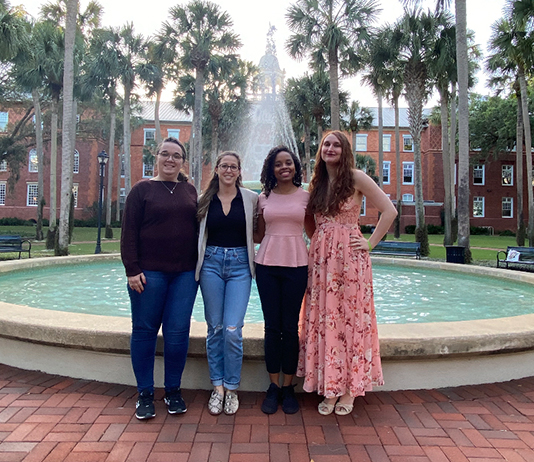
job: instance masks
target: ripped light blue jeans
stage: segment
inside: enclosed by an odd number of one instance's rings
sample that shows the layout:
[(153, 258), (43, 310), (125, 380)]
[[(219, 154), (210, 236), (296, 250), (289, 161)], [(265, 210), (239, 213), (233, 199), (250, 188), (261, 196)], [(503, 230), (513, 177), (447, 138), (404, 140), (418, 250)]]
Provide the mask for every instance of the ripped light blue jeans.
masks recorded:
[(244, 319), (250, 295), (251, 283), (251, 276), (246, 247), (228, 248), (213, 246), (208, 246), (206, 250), (203, 264), (200, 274), (200, 286), (204, 303), (205, 317), (208, 329), (206, 344), (210, 378), (214, 386), (222, 385), (229, 390), (236, 390), (239, 386), (241, 376), (243, 349), (242, 329), (244, 324)]

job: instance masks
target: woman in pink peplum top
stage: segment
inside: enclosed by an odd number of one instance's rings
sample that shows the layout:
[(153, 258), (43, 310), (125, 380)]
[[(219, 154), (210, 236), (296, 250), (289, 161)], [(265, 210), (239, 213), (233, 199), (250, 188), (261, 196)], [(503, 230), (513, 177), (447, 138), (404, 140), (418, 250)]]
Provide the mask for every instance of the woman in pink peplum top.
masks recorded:
[[(292, 380), (297, 368), (299, 351), (298, 324), (300, 310), (307, 283), (308, 252), (303, 237), (304, 226), (312, 235), (314, 227), (312, 215), (306, 215), (309, 193), (300, 187), (302, 183), (302, 170), (299, 159), (286, 146), (277, 146), (271, 150), (265, 159), (261, 175), (263, 190), (258, 201), (258, 221), (256, 241), (261, 243), (256, 259), (256, 280), (265, 322), (265, 360), (271, 383), (261, 407), (264, 413), (271, 414), (276, 412), (281, 401), (284, 413), (292, 414), (298, 412), (299, 406), (294, 394), (294, 386)], [(285, 375), (280, 389), (280, 370)]]

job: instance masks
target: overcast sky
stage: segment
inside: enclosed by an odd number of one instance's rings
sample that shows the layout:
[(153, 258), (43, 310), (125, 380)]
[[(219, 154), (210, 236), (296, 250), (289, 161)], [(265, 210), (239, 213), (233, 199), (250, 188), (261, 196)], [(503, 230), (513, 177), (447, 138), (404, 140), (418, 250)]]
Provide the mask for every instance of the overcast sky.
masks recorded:
[[(290, 33), (285, 23), (285, 12), (292, 1), (284, 0), (213, 0), (233, 18), (235, 32), (239, 34), (243, 45), (240, 51), (241, 57), (257, 64), (265, 52), (266, 38), (270, 23), (276, 27), (275, 39), (280, 67), (286, 71), (286, 77), (298, 77), (308, 70), (307, 61), (294, 61), (285, 51), (285, 43)], [(168, 13), (170, 8), (178, 4), (187, 3), (174, 0), (155, 0), (151, 2), (136, 0), (109, 0), (105, 2), (100, 0), (100, 4), (104, 5), (103, 26), (120, 26), (132, 21), (136, 31), (146, 36), (154, 34), (169, 17)], [(484, 52), (491, 33), (491, 26), (502, 14), (503, 0), (467, 0), (468, 28), (475, 31), (475, 39)], [(358, 100), (363, 106), (377, 106), (369, 87), (360, 86), (358, 78), (341, 81), (342, 89), (350, 91), (352, 99)], [(382, 0), (379, 23), (393, 23), (404, 11), (400, 0)], [(35, 17), (39, 14), (40, 6), (46, 2), (42, 0), (25, 0), (22, 4), (28, 13)], [(480, 93), (488, 93), (485, 84), (486, 77), (479, 73), (476, 91)], [(425, 0), (422, 5), (433, 8), (435, 1)], [(88, 0), (80, 0), (82, 10), (87, 4)], [(18, 5), (17, 0), (11, 0), (11, 6)]]

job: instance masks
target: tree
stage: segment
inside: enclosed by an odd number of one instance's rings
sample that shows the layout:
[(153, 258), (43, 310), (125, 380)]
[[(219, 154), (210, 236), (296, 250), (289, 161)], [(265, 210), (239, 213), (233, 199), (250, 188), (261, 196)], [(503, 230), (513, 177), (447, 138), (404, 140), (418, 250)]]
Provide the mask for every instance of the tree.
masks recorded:
[(168, 38), (172, 46), (181, 50), (181, 64), (183, 69), (195, 69), (195, 78), (192, 145), (192, 175), (195, 186), (200, 192), (201, 184), (203, 154), (202, 135), (202, 116), (203, 96), (206, 73), (210, 61), (216, 56), (223, 56), (232, 53), (240, 47), (241, 43), (238, 37), (232, 30), (233, 23), (228, 13), (221, 11), (219, 6), (211, 2), (203, 0), (194, 0), (184, 6), (174, 6), (170, 11), (171, 21), (164, 24), (164, 33)]
[(21, 48), (25, 46), (27, 42), (28, 24), (24, 19), (22, 13), (16, 9), (12, 8), (7, 0), (0, 0), (0, 61), (8, 61), (14, 58)]
[(288, 25), (293, 33), (286, 44), (286, 48), (291, 56), (300, 59), (309, 54), (311, 58), (313, 68), (320, 71), (328, 69), (331, 95), (331, 125), (333, 130), (339, 130), (340, 123), (339, 75), (352, 75), (362, 67), (363, 61), (362, 57), (364, 48), (369, 37), (369, 27), (376, 19), (378, 12), (377, 2), (373, 0), (297, 0), (295, 4), (291, 5), (286, 14)]
[(351, 132), (352, 140), (352, 148), (355, 153), (356, 151), (356, 135), (361, 130), (368, 130), (372, 127), (373, 121), (373, 117), (368, 108), (362, 107), (360, 106), (358, 101), (352, 101), (349, 107), (346, 115), (343, 120), (345, 120), (347, 130)]

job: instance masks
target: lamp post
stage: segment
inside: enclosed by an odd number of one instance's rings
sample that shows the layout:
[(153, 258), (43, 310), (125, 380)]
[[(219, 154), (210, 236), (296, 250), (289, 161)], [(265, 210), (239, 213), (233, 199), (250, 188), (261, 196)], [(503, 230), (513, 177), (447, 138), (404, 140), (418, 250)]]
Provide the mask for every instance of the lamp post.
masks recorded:
[(103, 204), (103, 183), (105, 166), (109, 158), (108, 154), (103, 149), (97, 156), (100, 167), (100, 184), (99, 195), (98, 218), (98, 224), (97, 239), (95, 251), (95, 255), (101, 253), (101, 220)]

